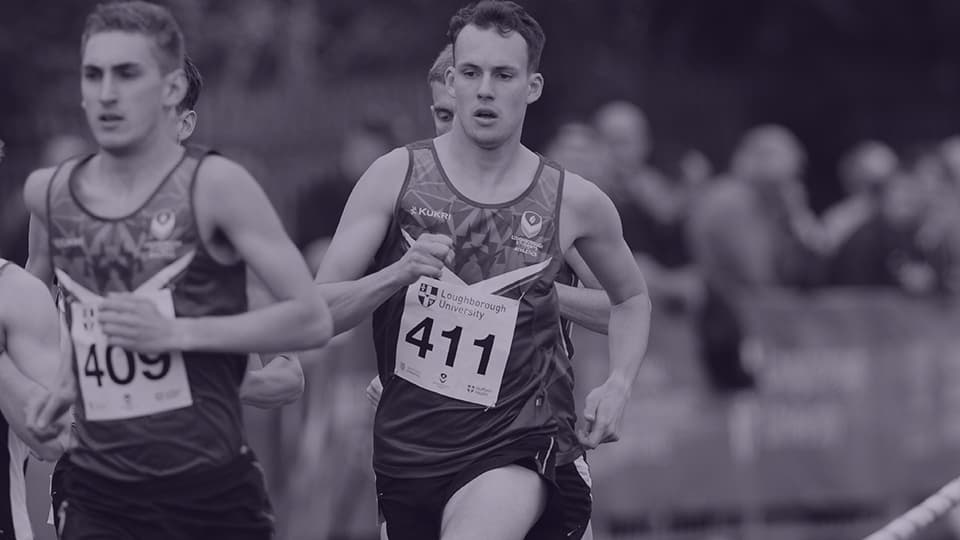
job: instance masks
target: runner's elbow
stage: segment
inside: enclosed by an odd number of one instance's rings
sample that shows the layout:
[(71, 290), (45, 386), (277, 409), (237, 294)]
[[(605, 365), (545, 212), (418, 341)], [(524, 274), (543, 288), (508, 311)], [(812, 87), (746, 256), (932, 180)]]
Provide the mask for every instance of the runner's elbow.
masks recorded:
[(308, 349), (320, 348), (326, 345), (333, 336), (334, 327), (332, 315), (327, 304), (320, 295), (315, 295), (311, 302), (307, 303), (307, 312), (305, 316), (305, 323), (303, 326), (307, 331), (305, 348)]

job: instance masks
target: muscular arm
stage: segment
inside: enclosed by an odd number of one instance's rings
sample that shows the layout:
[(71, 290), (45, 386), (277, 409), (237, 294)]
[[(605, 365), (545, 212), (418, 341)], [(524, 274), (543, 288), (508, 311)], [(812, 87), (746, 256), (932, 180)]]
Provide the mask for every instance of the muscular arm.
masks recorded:
[(618, 213), (610, 200), (597, 187), (584, 181), (578, 186), (579, 190), (574, 218), (579, 219), (581, 233), (575, 241), (575, 246), (606, 291), (612, 303), (608, 330), (609, 336), (611, 364), (610, 377), (626, 386), (632, 385), (645, 354), (649, 333), (651, 305), (645, 281), (628, 246), (624, 240)]
[(606, 291), (612, 303), (608, 333), (609, 337), (610, 372), (604, 384), (588, 395), (584, 416), (592, 425), (589, 433), (582, 438), (585, 445), (594, 447), (602, 442), (615, 441), (626, 404), (646, 351), (650, 324), (651, 305), (645, 281), (630, 250), (624, 240), (618, 214), (610, 199), (595, 186), (575, 176), (573, 181), (568, 182), (564, 195), (565, 207), (571, 210), (570, 229), (574, 231), (574, 244)]
[(576, 287), (557, 283), (556, 287), (562, 316), (589, 330), (600, 333), (606, 334), (608, 329), (611, 306), (608, 297), (575, 248), (571, 248), (566, 255), (566, 260), (585, 287)]
[(214, 157), (206, 159), (199, 172), (196, 200), (199, 219), (210, 220), (214, 229), (223, 233), (245, 262), (262, 280), (277, 302), (242, 314), (217, 317), (185, 318), (177, 320), (184, 350), (212, 350), (228, 352), (276, 352), (307, 349), (323, 346), (331, 336), (331, 318), (326, 304), (313, 288), (306, 263), (289, 238), (266, 195), (250, 174), (237, 165), (225, 159)]
[(329, 304), (333, 315), (335, 333), (341, 333), (354, 327), (401, 288), (411, 282), (412, 275), (399, 262), (363, 277), (387, 233), (404, 174), (408, 166), (407, 150), (397, 149), (377, 160), (359, 180), (347, 202), (336, 232), (318, 269), (315, 281), (319, 290)]
[[(14, 432), (38, 455), (45, 459), (56, 459), (64, 449), (56, 439), (42, 444), (26, 426), (27, 422), (26, 407), (31, 397), (38, 395), (57, 384), (57, 374), (68, 355), (61, 347), (61, 332), (58, 314), (44, 284), (18, 268), (10, 268), (4, 271), (0, 286), (0, 296), (10, 300), (0, 310), (0, 324), (6, 337), (6, 352), (0, 356), (0, 407)], [(29, 306), (29, 309), (10, 309), (17, 306)]]

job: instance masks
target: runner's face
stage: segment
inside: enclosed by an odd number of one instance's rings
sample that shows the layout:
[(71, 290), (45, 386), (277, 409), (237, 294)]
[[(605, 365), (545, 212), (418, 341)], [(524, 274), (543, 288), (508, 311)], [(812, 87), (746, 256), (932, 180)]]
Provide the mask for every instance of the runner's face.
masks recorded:
[(543, 79), (539, 74), (528, 72), (527, 43), (519, 33), (512, 32), (504, 38), (495, 28), (482, 29), (469, 24), (458, 35), (455, 46), (455, 67), (448, 75), (448, 83), (454, 90), (457, 120), (469, 138), (483, 148), (495, 148), (510, 140), (519, 140), (527, 105), (537, 100), (541, 94)]
[(430, 83), (433, 101), (431, 108), (432, 117), (437, 135), (442, 135), (448, 132), (452, 128), (456, 104), (453, 98), (445, 85), (438, 82)]
[(95, 138), (101, 147), (108, 150), (118, 150), (134, 146), (165, 124), (166, 113), (172, 105), (178, 102), (178, 92), (173, 82), (176, 72), (164, 75), (159, 64), (152, 39), (142, 34), (114, 31), (91, 35), (83, 52), (82, 73), (82, 103), (88, 123)]

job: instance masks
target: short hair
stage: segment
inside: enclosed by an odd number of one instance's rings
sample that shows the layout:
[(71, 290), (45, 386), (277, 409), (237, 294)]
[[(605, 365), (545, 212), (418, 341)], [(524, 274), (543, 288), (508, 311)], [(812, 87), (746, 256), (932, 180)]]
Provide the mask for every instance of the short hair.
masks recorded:
[(203, 81), (198, 68), (195, 64), (189, 57), (184, 57), (184, 71), (188, 85), (185, 95), (177, 107), (177, 112), (182, 113), (195, 109), (203, 86)]
[(437, 83), (445, 83), (446, 79), (446, 71), (454, 65), (453, 48), (452, 44), (447, 44), (440, 52), (435, 60), (428, 73), (427, 78), (428, 84)]
[(158, 52), (158, 60), (162, 71), (166, 73), (183, 67), (185, 48), (183, 34), (176, 20), (167, 8), (140, 0), (124, 1), (98, 4), (86, 19), (81, 45), (83, 50), (91, 36), (102, 32), (116, 31), (142, 34), (153, 39)]
[(481, 29), (496, 28), (500, 35), (506, 37), (512, 32), (517, 32), (526, 41), (528, 48), (528, 72), (532, 73), (538, 70), (541, 56), (546, 40), (545, 33), (537, 21), (522, 7), (514, 2), (507, 0), (482, 0), (462, 8), (451, 18), (448, 31), (448, 37), (453, 48), (460, 32), (468, 25), (473, 25)]

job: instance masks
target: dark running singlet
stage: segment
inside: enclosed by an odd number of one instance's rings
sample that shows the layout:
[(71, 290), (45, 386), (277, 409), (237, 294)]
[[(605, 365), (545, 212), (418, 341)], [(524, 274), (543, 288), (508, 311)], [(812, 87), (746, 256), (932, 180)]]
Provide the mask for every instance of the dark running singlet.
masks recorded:
[[(29, 449), (15, 434), (3, 414), (0, 414), (0, 493), (0, 540), (32, 540), (33, 534), (27, 510), (25, 478)], [(0, 257), (0, 279), (10, 263)], [(0, 355), (6, 350), (4, 336), (0, 333)]]
[[(583, 449), (578, 440), (575, 433), (577, 416), (575, 396), (574, 392), (575, 376), (572, 360), (574, 353), (574, 348), (571, 335), (573, 322), (562, 317), (559, 322), (566, 354), (557, 357), (558, 365), (555, 373), (553, 382), (549, 385), (547, 398), (553, 410), (558, 424), (557, 445), (557, 457), (556, 462), (557, 466), (565, 465), (574, 461), (583, 454)], [(564, 262), (557, 276), (556, 283), (575, 287), (579, 286), (579, 279), (570, 266)]]
[(131, 292), (153, 301), (166, 316), (193, 317), (232, 315), (247, 310), (245, 265), (224, 266), (214, 260), (202, 244), (194, 213), (193, 196), (197, 171), (206, 151), (189, 147), (180, 162), (173, 168), (147, 201), (136, 211), (120, 220), (98, 217), (85, 208), (76, 196), (78, 174), (93, 156), (68, 161), (53, 175), (48, 194), (48, 228), (54, 272), (63, 292), (67, 318), (75, 351), (74, 369), (80, 385), (76, 407), (77, 445), (69, 454), (71, 462), (82, 469), (115, 480), (130, 481), (156, 478), (224, 465), (239, 456), (244, 441), (239, 391), (246, 365), (246, 355), (198, 352), (169, 353), (153, 356), (132, 353), (106, 344), (97, 316), (99, 303), (110, 292)]
[(565, 356), (554, 279), (563, 260), (556, 235), (564, 171), (542, 158), (535, 178), (520, 196), (503, 204), (482, 204), (461, 196), (441, 168), (432, 140), (409, 145), (410, 166), (386, 237), (376, 256), (374, 272), (400, 259), (410, 243), (422, 233), (440, 233), (453, 238), (454, 261), (441, 280), (423, 278), (395, 294), (374, 312), (373, 325), (380, 377), (385, 382), (374, 430), (374, 468), (379, 473), (400, 478), (437, 476), (455, 473), (477, 458), (494, 453), (528, 436), (555, 436), (556, 426), (545, 389), (555, 377), (559, 357)]

